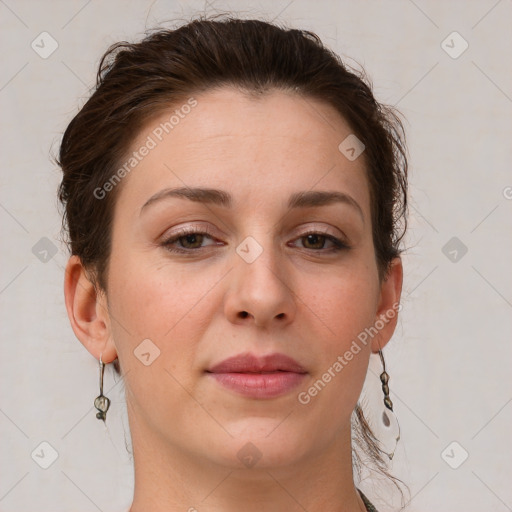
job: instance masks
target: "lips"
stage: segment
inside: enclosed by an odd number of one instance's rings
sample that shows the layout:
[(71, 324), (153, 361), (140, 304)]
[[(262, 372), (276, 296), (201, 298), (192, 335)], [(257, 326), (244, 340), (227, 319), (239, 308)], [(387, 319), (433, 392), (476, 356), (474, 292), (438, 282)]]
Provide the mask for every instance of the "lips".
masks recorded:
[(277, 353), (268, 355), (263, 357), (257, 357), (248, 353), (244, 353), (227, 359), (207, 370), (210, 373), (267, 373), (279, 371), (303, 374), (307, 372), (298, 362), (284, 354)]
[(306, 370), (295, 360), (283, 354), (277, 353), (262, 357), (258, 357), (245, 353), (227, 359), (205, 371), (208, 375), (225, 388), (243, 396), (255, 399), (267, 399), (285, 395), (302, 383), (307, 374)]

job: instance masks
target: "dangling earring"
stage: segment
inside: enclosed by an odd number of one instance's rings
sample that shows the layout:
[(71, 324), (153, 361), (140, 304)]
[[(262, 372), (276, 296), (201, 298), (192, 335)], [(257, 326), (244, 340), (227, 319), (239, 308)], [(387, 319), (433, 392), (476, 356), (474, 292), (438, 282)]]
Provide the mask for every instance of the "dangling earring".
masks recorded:
[(97, 418), (105, 422), (106, 418), (106, 414), (109, 408), (110, 404), (110, 400), (103, 395), (103, 378), (105, 365), (102, 361), (102, 356), (100, 353), (99, 366), (99, 370), (100, 378), (99, 382), (100, 386), (100, 395), (95, 399), (94, 404), (95, 408), (99, 411), (96, 415)]
[[(392, 460), (400, 437), (400, 427), (395, 414), (393, 411), (393, 404), (389, 396), (389, 388), (388, 384), (389, 380), (389, 376), (387, 372), (382, 351), (380, 348), (378, 351), (381, 361), (383, 369), (382, 373), (380, 374), (380, 378), (382, 385), (382, 390), (384, 394), (384, 401), (385, 408), (382, 412), (382, 418), (381, 416), (382, 423), (386, 429), (392, 429), (398, 432), (393, 436), (395, 439), (395, 447), (391, 453), (386, 453), (390, 460)], [(386, 409), (387, 409), (393, 413), (391, 416)]]

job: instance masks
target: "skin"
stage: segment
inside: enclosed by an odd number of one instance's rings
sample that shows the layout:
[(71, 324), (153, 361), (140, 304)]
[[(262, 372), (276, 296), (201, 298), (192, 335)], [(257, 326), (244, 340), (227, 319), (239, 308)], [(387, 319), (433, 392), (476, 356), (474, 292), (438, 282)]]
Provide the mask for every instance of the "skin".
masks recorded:
[[(278, 90), (254, 99), (228, 86), (197, 95), (197, 106), (123, 179), (115, 208), (107, 292), (96, 293), (76, 255), (69, 259), (65, 280), (66, 306), (74, 333), (94, 357), (108, 363), (118, 357), (123, 371), (135, 466), (135, 489), (131, 512), (189, 511), (352, 511), (366, 510), (353, 483), (349, 420), (361, 392), (371, 353), (385, 346), (395, 329), (397, 316), (386, 320), (383, 328), (307, 405), (300, 404), (296, 396), (317, 381), (367, 326), (372, 326), (399, 302), (402, 284), (401, 259), (393, 260), (387, 279), (380, 283), (371, 232), (370, 199), (363, 155), (350, 162), (337, 147), (352, 131), (345, 121), (327, 104)], [(286, 395), (270, 399), (251, 399), (227, 390), (207, 376), (204, 369), (242, 351), (260, 355), (281, 351), (297, 360), (308, 372), (303, 384)], [(223, 189), (234, 197), (232, 208), (175, 198), (158, 201), (139, 212), (152, 195), (169, 187), (200, 187)], [(362, 211), (343, 202), (289, 211), (286, 204), (291, 193), (310, 191), (338, 191), (352, 196)], [(189, 257), (169, 252), (162, 242), (183, 227), (209, 228), (212, 238), (181, 239), (172, 246), (195, 252)], [(247, 236), (253, 237), (264, 250), (254, 262), (248, 264), (235, 250)], [(133, 354), (138, 345), (148, 337), (161, 353), (148, 367)], [(250, 441), (262, 456), (253, 467), (246, 467), (236, 455)], [(132, 145), (132, 151), (140, 147), (158, 124), (170, 118), (167, 111), (147, 124)], [(308, 230), (337, 237), (351, 247), (334, 253), (328, 238), (309, 239), (302, 234)]]

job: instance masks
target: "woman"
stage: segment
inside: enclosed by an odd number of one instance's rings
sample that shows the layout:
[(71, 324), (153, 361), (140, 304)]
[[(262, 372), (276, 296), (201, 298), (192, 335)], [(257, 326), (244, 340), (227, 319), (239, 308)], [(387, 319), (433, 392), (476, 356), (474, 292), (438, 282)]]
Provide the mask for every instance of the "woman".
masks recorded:
[[(376, 510), (353, 480), (352, 420), (358, 421), (363, 447), (383, 469), (382, 454), (358, 404), (371, 353), (380, 354), (396, 327), (402, 283), (402, 268), (399, 245), (405, 218), (407, 166), (401, 124), (393, 112), (376, 101), (363, 78), (352, 72), (310, 32), (282, 29), (261, 20), (199, 19), (177, 29), (157, 31), (138, 44), (115, 44), (101, 60), (96, 91), (67, 127), (58, 159), (64, 173), (60, 191), (72, 253), (65, 272), (66, 307), (75, 335), (102, 366), (111, 362), (124, 379), (135, 470), (135, 488), (131, 512), (264, 510), (353, 511)], [(382, 367), (382, 418), (386, 424), (395, 421), (387, 383), (389, 376)], [(101, 389), (95, 404), (98, 418), (105, 421), (110, 402)]]

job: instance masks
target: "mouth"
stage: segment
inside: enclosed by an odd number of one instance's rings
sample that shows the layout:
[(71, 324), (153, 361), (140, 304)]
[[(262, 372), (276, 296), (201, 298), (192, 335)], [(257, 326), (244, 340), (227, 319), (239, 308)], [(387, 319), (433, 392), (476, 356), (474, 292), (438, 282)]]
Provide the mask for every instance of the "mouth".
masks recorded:
[(227, 359), (206, 370), (206, 374), (222, 386), (242, 396), (258, 399), (273, 398), (289, 393), (301, 383), (302, 383), (308, 372), (295, 360), (284, 354), (275, 353), (259, 358), (251, 354), (245, 353)]

